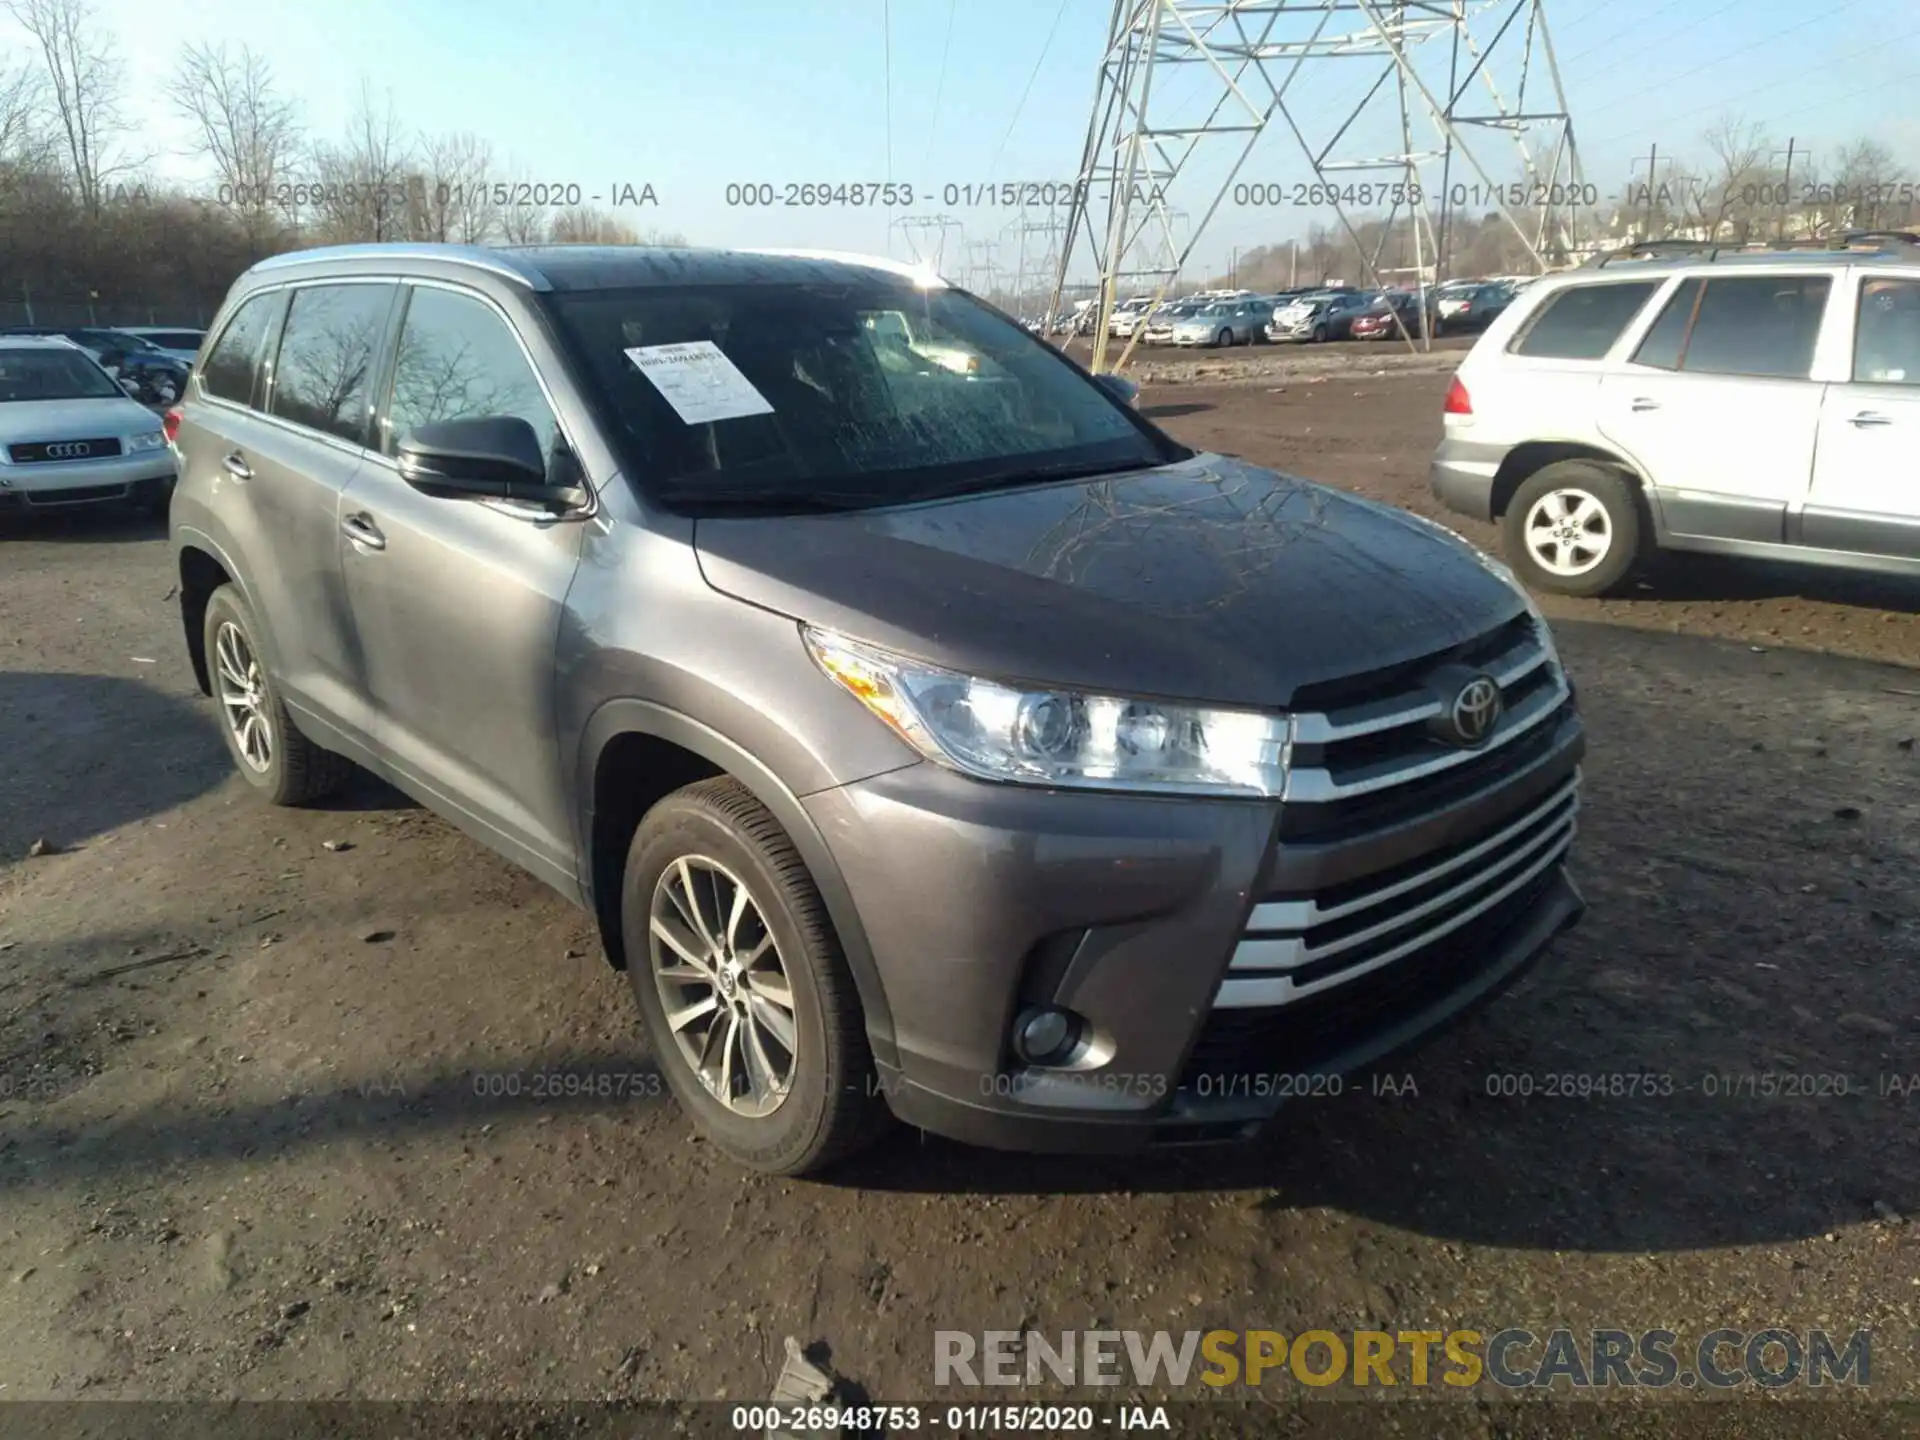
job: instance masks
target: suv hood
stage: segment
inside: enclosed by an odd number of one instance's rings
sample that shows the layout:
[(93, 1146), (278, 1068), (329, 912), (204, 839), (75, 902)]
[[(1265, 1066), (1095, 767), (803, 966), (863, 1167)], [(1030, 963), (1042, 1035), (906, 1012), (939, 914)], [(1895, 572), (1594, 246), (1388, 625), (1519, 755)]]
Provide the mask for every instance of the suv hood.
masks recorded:
[(1258, 707), (1285, 706), (1297, 687), (1412, 660), (1475, 637), (1521, 612), (1524, 600), (1465, 544), (1396, 509), (1210, 453), (1157, 469), (847, 514), (700, 519), (694, 539), (703, 573), (714, 589), (770, 610), (963, 672), (1119, 693)]

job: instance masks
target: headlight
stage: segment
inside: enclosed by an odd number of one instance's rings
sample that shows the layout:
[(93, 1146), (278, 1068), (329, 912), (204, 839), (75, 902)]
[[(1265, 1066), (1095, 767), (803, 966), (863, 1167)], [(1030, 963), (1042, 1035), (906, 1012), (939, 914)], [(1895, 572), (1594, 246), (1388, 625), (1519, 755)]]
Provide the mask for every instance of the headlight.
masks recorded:
[(1028, 689), (945, 670), (827, 632), (803, 626), (807, 646), (822, 669), (926, 758), (979, 778), (1044, 786), (1275, 798), (1285, 787), (1290, 722), (1284, 715), (1197, 707), (1067, 690)]
[(127, 451), (131, 453), (160, 448), (166, 444), (164, 432), (160, 430), (139, 433), (128, 436)]

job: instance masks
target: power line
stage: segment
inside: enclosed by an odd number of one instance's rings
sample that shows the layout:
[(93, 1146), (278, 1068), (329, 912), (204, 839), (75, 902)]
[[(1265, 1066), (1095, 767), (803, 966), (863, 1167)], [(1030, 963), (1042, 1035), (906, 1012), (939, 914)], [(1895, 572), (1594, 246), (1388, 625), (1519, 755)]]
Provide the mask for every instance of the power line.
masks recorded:
[[(1860, 50), (1814, 65), (1798, 69), (1793, 76), (1767, 82), (1691, 110), (1645, 122), (1634, 133), (1622, 132), (1588, 144), (1607, 144), (1620, 139), (1635, 138), (1653, 128), (1724, 108), (1731, 102), (1777, 89), (1789, 82), (1795, 83), (1807, 76), (1882, 50), (1889, 45), (1920, 36), (1920, 30), (1882, 40)], [(1805, 113), (1806, 109), (1824, 108), (1834, 102), (1828, 100), (1787, 114)], [(1873, 93), (1890, 85), (1882, 85), (1862, 93)], [(1782, 116), (1770, 113), (1768, 119), (1778, 119)]]
[(891, 106), (891, 55), (890, 0), (881, 0), (883, 13), (883, 38), (884, 60), (885, 106), (886, 175), (890, 182), (893, 177), (893, 156)]
[[(1587, 56), (1607, 47), (1623, 37), (1637, 33), (1645, 23), (1643, 16), (1615, 31), (1611, 32), (1603, 39), (1567, 57), (1562, 63), (1570, 65)], [(1563, 32), (1570, 27), (1559, 27)], [(1606, 10), (1593, 13), (1607, 13)]]
[[(1691, 21), (1672, 32), (1650, 36), (1637, 36), (1643, 45), (1650, 46), (1666, 43), (1737, 6), (1745, 4), (1747, 0), (1729, 0), (1729, 2)], [(1601, 49), (1606, 48), (1616, 40), (1634, 31), (1636, 27), (1630, 26), (1605, 40), (1570, 57), (1563, 63), (1571, 65)]]
[(1738, 49), (1725, 53), (1714, 60), (1675, 75), (1663, 78), (1598, 106), (1588, 107), (1587, 115), (1617, 108), (1628, 101), (1655, 90), (1664, 89), (1704, 71), (1715, 69), (1736, 57), (1812, 25), (1826, 21), (1835, 14), (1859, 4), (1863, 0), (1842, 0), (1814, 16), (1766, 36)]
[(923, 169), (929, 161), (937, 129), (957, 5), (957, 0), (949, 0), (949, 8), (938, 76), (930, 121), (926, 153), (923, 157)]
[(1061, 0), (1038, 57), (1014, 110), (1014, 114), (986, 172), (990, 179), (997, 173), (999, 162), (1010, 139), (1021, 113), (1047, 57), (1061, 21), (1068, 6), (1069, 0)]

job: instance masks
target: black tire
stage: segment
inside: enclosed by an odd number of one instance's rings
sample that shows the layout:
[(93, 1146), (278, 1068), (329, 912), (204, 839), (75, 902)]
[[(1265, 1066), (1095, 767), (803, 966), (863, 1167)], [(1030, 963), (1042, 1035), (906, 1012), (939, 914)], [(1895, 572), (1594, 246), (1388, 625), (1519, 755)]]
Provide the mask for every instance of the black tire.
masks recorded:
[[(1632, 478), (1617, 468), (1596, 461), (1568, 460), (1547, 465), (1523, 482), (1510, 499), (1502, 521), (1503, 546), (1510, 565), (1527, 587), (1570, 596), (1592, 597), (1613, 593), (1638, 569), (1649, 528), (1644, 522), (1642, 498)], [(1560, 491), (1590, 497), (1604, 514), (1606, 544), (1598, 559), (1572, 574), (1550, 568), (1536, 555), (1529, 532), (1550, 523), (1556, 510), (1564, 513), (1569, 507), (1565, 502), (1548, 499)], [(1569, 532), (1594, 537), (1600, 533), (1590, 525), (1576, 526)]]
[[(208, 601), (203, 627), (203, 642), (221, 732), (238, 771), (250, 785), (277, 806), (302, 806), (338, 791), (354, 773), (353, 763), (314, 744), (294, 726), (262, 656), (256, 623), (238, 589), (229, 583), (216, 589)], [(234, 716), (239, 713), (223, 689), (222, 635), (228, 625), (236, 628), (245, 645), (243, 658), (253, 662), (246, 669), (256, 677), (257, 706), (253, 713), (268, 728), (268, 748), (264, 767), (244, 751)]]
[[(744, 786), (730, 777), (718, 777), (677, 790), (648, 811), (630, 844), (621, 897), (623, 934), (627, 936), (628, 973), (658, 1068), (696, 1128), (732, 1160), (763, 1173), (793, 1176), (819, 1171), (870, 1145), (891, 1123), (891, 1115), (881, 1095), (854, 981), (814, 882), (784, 829)], [(655, 976), (656, 950), (666, 953), (649, 925), (656, 889), (678, 861), (696, 859), (721, 866), (742, 881), (765, 926), (793, 1001), (791, 1020), (795, 1040), (784, 1097), (765, 1115), (737, 1114), (708, 1090), (668, 1024), (665, 1003)], [(707, 986), (721, 1004), (719, 989)]]
[(1230, 348), (1233, 342), (1233, 335), (1231, 330), (1223, 327), (1215, 338), (1216, 347), (1221, 348)]
[(1324, 343), (1329, 339), (1327, 328), (1323, 325), (1316, 325), (1310, 335), (1310, 343)]

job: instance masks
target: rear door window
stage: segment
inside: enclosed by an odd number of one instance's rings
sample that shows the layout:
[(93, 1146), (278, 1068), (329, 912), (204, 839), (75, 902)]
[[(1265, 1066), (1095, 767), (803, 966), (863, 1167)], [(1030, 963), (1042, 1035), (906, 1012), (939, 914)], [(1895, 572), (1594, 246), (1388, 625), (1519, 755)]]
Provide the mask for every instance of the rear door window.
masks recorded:
[(366, 444), (375, 364), (396, 287), (383, 283), (318, 285), (295, 290), (278, 352), (268, 412), (276, 416), (359, 445)]
[(1659, 287), (1659, 282), (1646, 281), (1571, 286), (1550, 297), (1527, 323), (1511, 347), (1514, 354), (1536, 358), (1596, 360), (1604, 357)]
[(284, 295), (279, 291), (249, 297), (237, 310), (203, 364), (200, 383), (205, 393), (243, 405), (251, 403), (263, 343)]
[(1690, 279), (1678, 289), (1636, 353), (1636, 362), (1692, 373), (1773, 378), (1807, 378), (1832, 281), (1825, 275), (1763, 275)]

